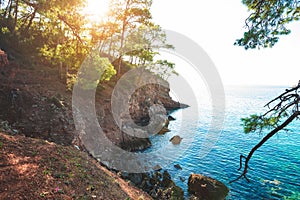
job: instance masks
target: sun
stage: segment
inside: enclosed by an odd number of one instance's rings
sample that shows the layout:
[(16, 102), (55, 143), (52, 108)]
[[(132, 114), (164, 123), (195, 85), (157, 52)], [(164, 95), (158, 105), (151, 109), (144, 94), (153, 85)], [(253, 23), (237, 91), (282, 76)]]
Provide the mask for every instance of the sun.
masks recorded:
[(90, 22), (94, 23), (99, 22), (101, 22), (103, 18), (107, 13), (109, 9), (109, 0), (86, 0), (87, 4), (86, 8), (84, 10), (85, 16), (86, 14)]

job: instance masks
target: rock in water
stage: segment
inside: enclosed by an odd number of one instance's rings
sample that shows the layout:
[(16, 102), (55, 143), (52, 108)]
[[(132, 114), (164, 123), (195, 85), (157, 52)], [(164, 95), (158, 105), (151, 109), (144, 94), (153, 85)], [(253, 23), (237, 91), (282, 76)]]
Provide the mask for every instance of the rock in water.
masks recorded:
[(152, 168), (154, 171), (158, 171), (162, 170), (162, 167), (159, 165), (157, 165)]
[(175, 118), (170, 115), (169, 114), (168, 119), (170, 121), (172, 121), (177, 120)]
[(184, 177), (180, 177), (178, 178), (182, 181), (180, 182), (185, 182), (186, 179)]
[(182, 168), (179, 164), (175, 164), (174, 167), (177, 169), (182, 170)]
[(172, 142), (172, 144), (177, 145), (181, 143), (181, 140), (184, 139), (179, 136), (177, 135), (173, 137), (170, 139), (170, 142)]
[(188, 181), (188, 191), (189, 193), (194, 195), (200, 199), (205, 200), (224, 200), (228, 194), (229, 190), (224, 184), (219, 181), (216, 180), (199, 174), (191, 174)]
[(167, 127), (163, 127), (158, 133), (159, 135), (163, 135), (168, 132), (170, 132), (170, 131)]

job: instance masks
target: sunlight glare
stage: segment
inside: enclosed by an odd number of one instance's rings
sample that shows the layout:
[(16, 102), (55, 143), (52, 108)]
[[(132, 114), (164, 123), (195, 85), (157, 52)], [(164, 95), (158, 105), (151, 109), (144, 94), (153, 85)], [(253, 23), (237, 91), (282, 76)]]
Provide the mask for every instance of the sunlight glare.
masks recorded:
[(91, 22), (98, 22), (102, 21), (103, 18), (107, 13), (109, 9), (109, 0), (87, 0), (87, 5), (85, 9), (85, 12)]

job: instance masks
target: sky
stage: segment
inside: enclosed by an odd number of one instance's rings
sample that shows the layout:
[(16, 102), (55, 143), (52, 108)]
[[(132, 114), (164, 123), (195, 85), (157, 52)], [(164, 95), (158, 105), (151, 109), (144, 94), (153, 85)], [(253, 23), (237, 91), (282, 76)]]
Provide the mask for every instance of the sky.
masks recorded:
[(193, 40), (205, 50), (216, 66), (225, 85), (278, 85), (291, 86), (297, 84), (300, 79), (300, 22), (290, 24), (292, 32), (290, 35), (281, 37), (278, 43), (273, 48), (265, 49), (246, 50), (242, 47), (234, 46), (235, 39), (241, 38), (244, 32), (244, 21), (249, 14), (246, 7), (238, 0), (230, 0), (226, 1), (216, 0), (212, 1), (202, 0), (153, 0), (151, 12), (153, 17), (153, 21), (160, 25), (164, 29), (172, 30), (183, 34)]
[[(184, 35), (194, 41), (205, 50), (216, 66), (221, 77), (224, 85), (269, 85), (292, 86), (298, 83), (300, 72), (300, 22), (293, 22), (289, 26), (293, 32), (286, 36), (282, 36), (279, 41), (273, 48), (248, 50), (247, 51), (242, 47), (232, 45), (235, 40), (241, 38), (244, 32), (244, 22), (249, 14), (246, 7), (241, 2), (241, 0), (227, 0), (229, 1), (215, 0), (211, 1), (205, 0), (153, 0), (153, 4), (151, 10), (154, 22), (158, 24), (164, 29), (175, 31)], [(88, 12), (92, 14), (97, 13), (103, 13), (107, 9), (109, 0), (88, 0), (89, 4)], [(182, 62), (178, 62), (177, 66), (182, 65)]]

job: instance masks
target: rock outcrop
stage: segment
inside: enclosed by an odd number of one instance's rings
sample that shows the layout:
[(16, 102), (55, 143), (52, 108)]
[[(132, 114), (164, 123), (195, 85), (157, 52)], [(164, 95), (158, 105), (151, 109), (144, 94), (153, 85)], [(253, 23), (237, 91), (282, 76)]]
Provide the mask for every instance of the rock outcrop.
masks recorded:
[[(130, 114), (133, 120), (138, 124), (142, 124), (144, 125), (149, 123), (150, 117), (149, 115), (150, 107), (156, 104), (162, 105), (166, 110), (168, 112), (178, 109), (182, 108), (182, 104), (173, 100), (172, 99), (169, 94), (170, 90), (171, 89), (155, 84), (148, 84), (136, 90), (132, 97), (130, 101)], [(168, 118), (167, 115), (166, 118)]]
[(224, 184), (217, 180), (198, 174), (191, 174), (188, 181), (188, 192), (202, 200), (224, 200), (228, 194), (229, 190)]
[(150, 194), (153, 199), (166, 199), (183, 200), (184, 193), (182, 189), (175, 184), (171, 179), (171, 178), (170, 174), (166, 171), (162, 172), (158, 171), (153, 172), (155, 173), (141, 173), (137, 174), (131, 173), (122, 173), (122, 178), (129, 180), (136, 186), (149, 194)]
[[(169, 131), (167, 128), (169, 123), (168, 114), (173, 110), (182, 108), (183, 105), (173, 100), (169, 94), (170, 90), (168, 82), (159, 78), (155, 75), (147, 70), (142, 69), (132, 73), (128, 73), (118, 80), (112, 81), (106, 85), (104, 84), (98, 88), (96, 95), (96, 100), (100, 101), (101, 105), (96, 105), (97, 113), (102, 109), (104, 114), (100, 118), (100, 124), (107, 137), (117, 145), (123, 148), (123, 149), (133, 151), (147, 149), (151, 144), (148, 139), (150, 135), (163, 134)], [(133, 130), (139, 129), (139, 127), (145, 131), (147, 135), (145, 136), (136, 135)], [(106, 100), (105, 102), (102, 101), (104, 96)]]

